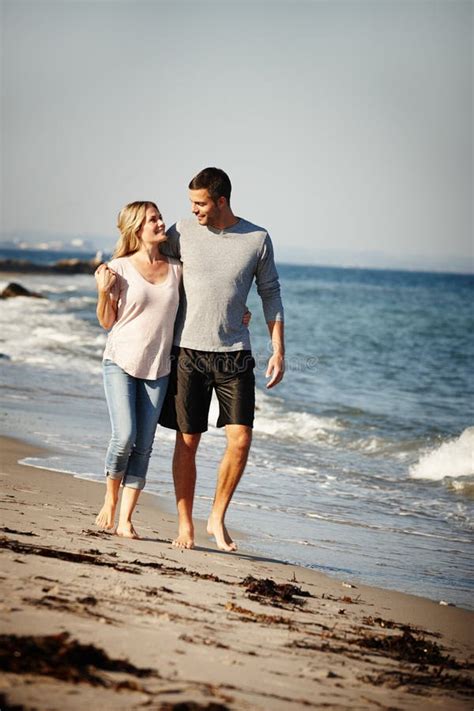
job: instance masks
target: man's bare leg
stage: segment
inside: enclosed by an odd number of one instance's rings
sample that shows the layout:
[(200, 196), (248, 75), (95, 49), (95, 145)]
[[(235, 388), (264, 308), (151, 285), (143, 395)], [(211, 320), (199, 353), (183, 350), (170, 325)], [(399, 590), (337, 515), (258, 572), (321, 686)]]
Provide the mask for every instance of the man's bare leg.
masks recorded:
[(134, 528), (131, 518), (142, 489), (140, 489), (124, 486), (122, 495), (118, 525), (116, 531), (117, 535), (128, 538), (139, 539), (139, 536)]
[(252, 428), (242, 425), (226, 425), (227, 446), (220, 464), (216, 489), (212, 510), (208, 520), (207, 529), (208, 533), (214, 536), (219, 549), (226, 551), (233, 551), (238, 548), (227, 532), (224, 521), (226, 511), (245, 468), (252, 439)]
[(186, 434), (177, 432), (173, 463), (173, 475), (178, 515), (178, 536), (173, 542), (174, 546), (180, 548), (194, 548), (194, 529), (192, 515), (196, 478), (196, 454), (201, 434)]
[(121, 479), (112, 479), (109, 475), (106, 478), (106, 493), (104, 503), (95, 521), (96, 525), (100, 528), (109, 530), (114, 527), (115, 519), (115, 514), (118, 498), (121, 481)]

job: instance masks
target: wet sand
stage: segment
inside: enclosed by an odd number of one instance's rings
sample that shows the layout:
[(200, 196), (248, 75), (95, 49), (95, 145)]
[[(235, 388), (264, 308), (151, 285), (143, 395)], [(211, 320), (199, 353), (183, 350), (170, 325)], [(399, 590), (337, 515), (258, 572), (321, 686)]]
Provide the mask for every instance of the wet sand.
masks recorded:
[(323, 574), (243, 552), (229, 554), (218, 551), (200, 521), (195, 551), (178, 551), (170, 545), (176, 530), (175, 516), (161, 509), (158, 497), (142, 494), (135, 521), (142, 540), (123, 539), (96, 529), (93, 522), (103, 500), (103, 485), (54, 472), (18, 465), (18, 459), (39, 454), (37, 449), (17, 440), (1, 438), (1, 499), (0, 708), (82, 710), (91, 707), (107, 709), (228, 709), (286, 711), (311, 708), (346, 709), (473, 709), (473, 631), (474, 613), (413, 596), (331, 579)]

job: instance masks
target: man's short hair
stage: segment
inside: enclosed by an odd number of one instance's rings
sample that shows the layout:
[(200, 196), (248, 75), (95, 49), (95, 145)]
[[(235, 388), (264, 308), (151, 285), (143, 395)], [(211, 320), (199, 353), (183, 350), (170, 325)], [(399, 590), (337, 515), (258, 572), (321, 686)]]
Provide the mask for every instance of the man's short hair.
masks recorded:
[(207, 189), (212, 201), (217, 202), (219, 197), (225, 197), (230, 204), (230, 198), (232, 186), (229, 177), (223, 170), (213, 167), (209, 167), (200, 171), (191, 181), (188, 187), (192, 190)]

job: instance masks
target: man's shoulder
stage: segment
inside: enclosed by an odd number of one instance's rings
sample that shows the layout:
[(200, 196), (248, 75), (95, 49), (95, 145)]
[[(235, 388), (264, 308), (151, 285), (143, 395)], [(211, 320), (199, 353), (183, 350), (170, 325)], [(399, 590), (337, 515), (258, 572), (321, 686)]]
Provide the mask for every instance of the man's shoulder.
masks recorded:
[(254, 223), (242, 218), (239, 218), (239, 222), (236, 227), (236, 233), (244, 237), (249, 249), (256, 252), (260, 257), (264, 254), (266, 247), (271, 240), (267, 229)]
[(254, 233), (260, 236), (267, 237), (268, 233), (267, 229), (252, 222), (243, 218), (239, 217), (239, 222), (237, 226), (238, 231), (244, 233)]
[(195, 231), (199, 225), (195, 218), (189, 217), (180, 219), (175, 223), (171, 226), (170, 230), (172, 230), (174, 234), (180, 235), (185, 234), (191, 231)]

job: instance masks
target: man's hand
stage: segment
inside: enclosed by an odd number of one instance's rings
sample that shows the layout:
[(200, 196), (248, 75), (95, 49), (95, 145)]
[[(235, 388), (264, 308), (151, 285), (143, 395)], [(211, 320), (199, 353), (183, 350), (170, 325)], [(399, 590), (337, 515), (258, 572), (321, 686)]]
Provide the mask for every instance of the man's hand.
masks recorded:
[(267, 369), (266, 373), (266, 377), (270, 379), (266, 386), (267, 390), (271, 388), (278, 384), (282, 379), (284, 375), (285, 369), (285, 365), (284, 356), (278, 352), (273, 354), (269, 360)]

